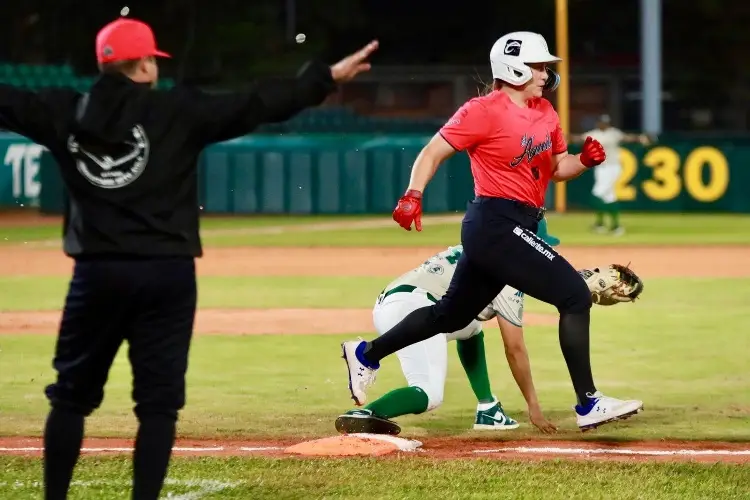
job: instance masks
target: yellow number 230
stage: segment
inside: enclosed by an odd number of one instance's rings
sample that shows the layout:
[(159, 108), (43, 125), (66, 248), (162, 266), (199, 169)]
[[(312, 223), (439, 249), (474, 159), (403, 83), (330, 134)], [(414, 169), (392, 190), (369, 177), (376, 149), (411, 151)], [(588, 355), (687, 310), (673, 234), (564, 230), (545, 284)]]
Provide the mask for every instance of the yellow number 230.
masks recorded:
[[(641, 182), (641, 190), (646, 197), (655, 201), (668, 201), (678, 197), (684, 186), (690, 196), (699, 202), (714, 202), (724, 195), (729, 184), (729, 168), (727, 160), (723, 153), (714, 147), (704, 146), (695, 149), (687, 156), (682, 166), (680, 157), (674, 149), (662, 145), (648, 151), (643, 158), (642, 165), (653, 170), (652, 177)], [(616, 186), (618, 201), (632, 201), (636, 199), (636, 187), (630, 184), (636, 175), (639, 164), (635, 154), (624, 148), (620, 148), (622, 171)], [(703, 182), (703, 167), (709, 167), (708, 183)], [(681, 165), (683, 171), (683, 176), (679, 175)]]

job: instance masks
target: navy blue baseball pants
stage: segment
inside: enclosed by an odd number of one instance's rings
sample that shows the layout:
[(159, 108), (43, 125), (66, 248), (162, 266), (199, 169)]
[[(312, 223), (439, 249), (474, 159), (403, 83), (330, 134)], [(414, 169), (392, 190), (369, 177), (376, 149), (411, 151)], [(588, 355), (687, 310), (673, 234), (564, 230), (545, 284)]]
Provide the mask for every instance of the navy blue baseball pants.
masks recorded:
[(367, 344), (364, 350), (364, 359), (371, 367), (376, 367), (381, 359), (403, 348), (441, 333), (459, 330), (472, 321), (507, 284), (530, 296), (555, 306), (560, 313), (559, 333), (560, 343), (578, 399), (585, 402), (586, 394), (595, 392), (589, 357), (589, 333), (591, 297), (586, 283), (571, 264), (535, 234), (543, 214), (541, 210), (512, 200), (479, 197), (469, 203), (462, 225), (461, 236), (463, 251), (446, 294), (434, 305), (413, 311), (389, 331)]
[(147, 414), (162, 414), (175, 418), (185, 403), (185, 380), (197, 301), (195, 265), (193, 258), (134, 259), (133, 258), (84, 258), (76, 261), (59, 328), (53, 364), (58, 379), (44, 390), (52, 406), (59, 407), (87, 416), (100, 406), (104, 396), (104, 388), (115, 356), (124, 342), (128, 343), (128, 357), (132, 367), (134, 411), (139, 418)]

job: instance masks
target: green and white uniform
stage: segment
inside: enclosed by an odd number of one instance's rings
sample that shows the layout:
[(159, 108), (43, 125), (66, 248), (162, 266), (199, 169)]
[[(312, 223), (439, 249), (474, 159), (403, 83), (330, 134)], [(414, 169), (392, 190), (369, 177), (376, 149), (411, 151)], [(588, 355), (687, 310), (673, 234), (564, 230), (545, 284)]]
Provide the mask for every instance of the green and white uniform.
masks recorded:
[(605, 161), (594, 169), (594, 184), (592, 190), (593, 196), (597, 197), (605, 204), (611, 204), (617, 202), (616, 185), (619, 177), (622, 171), (622, 165), (620, 159), (620, 146), (625, 136), (622, 131), (614, 127), (610, 126), (604, 130), (596, 128), (585, 133), (584, 136), (589, 136), (601, 143), (605, 151), (606, 157)]
[[(456, 264), (462, 252), (462, 245), (456, 245), (436, 254), (417, 267), (405, 273), (389, 283), (378, 297), (373, 309), (373, 319), (378, 335), (385, 333), (416, 309), (431, 305), (445, 294), (455, 271)], [(456, 332), (446, 332), (409, 346), (396, 353), (409, 386), (421, 388), (426, 394), (428, 399), (428, 411), (437, 408), (442, 403), (447, 372), (447, 342), (454, 340), (465, 340), (477, 335), (482, 331), (482, 321), (474, 320), (469, 324)], [(484, 320), (499, 315), (514, 325), (522, 326), (524, 297), (523, 293), (507, 285), (479, 316)]]

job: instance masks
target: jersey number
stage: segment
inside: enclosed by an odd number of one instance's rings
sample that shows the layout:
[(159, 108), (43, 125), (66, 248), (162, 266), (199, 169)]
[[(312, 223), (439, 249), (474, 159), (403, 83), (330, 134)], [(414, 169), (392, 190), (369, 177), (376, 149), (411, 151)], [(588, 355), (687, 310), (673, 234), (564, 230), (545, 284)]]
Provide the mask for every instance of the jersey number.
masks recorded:
[(540, 178), (540, 171), (538, 167), (536, 166), (532, 166), (531, 169), (532, 176), (533, 176), (535, 180), (539, 180)]

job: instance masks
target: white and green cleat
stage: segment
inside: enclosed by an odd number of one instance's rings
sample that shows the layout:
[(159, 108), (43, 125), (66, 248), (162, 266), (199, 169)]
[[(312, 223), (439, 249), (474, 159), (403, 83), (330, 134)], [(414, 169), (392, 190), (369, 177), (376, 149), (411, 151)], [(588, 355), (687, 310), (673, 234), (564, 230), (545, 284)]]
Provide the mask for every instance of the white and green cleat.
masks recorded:
[(505, 413), (500, 403), (496, 400), (492, 403), (482, 403), (478, 404), (476, 413), (475, 422), (473, 428), (476, 430), (511, 430), (519, 428), (519, 423)]

